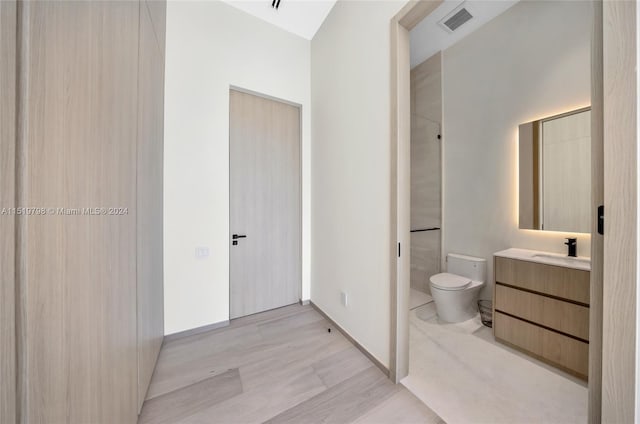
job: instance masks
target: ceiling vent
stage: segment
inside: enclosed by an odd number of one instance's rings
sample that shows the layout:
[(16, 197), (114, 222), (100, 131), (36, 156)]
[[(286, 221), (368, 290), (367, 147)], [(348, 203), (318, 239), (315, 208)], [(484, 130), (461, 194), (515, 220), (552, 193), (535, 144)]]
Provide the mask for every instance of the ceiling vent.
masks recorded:
[(461, 26), (467, 22), (473, 17), (469, 11), (465, 8), (463, 3), (455, 9), (449, 14), (439, 21), (439, 24), (449, 32), (453, 32)]

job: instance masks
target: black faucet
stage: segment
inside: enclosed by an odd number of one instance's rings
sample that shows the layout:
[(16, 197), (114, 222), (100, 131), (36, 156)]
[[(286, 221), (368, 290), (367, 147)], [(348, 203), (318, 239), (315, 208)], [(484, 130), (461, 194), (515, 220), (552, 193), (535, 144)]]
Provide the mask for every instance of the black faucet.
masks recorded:
[(576, 257), (577, 247), (577, 238), (567, 238), (567, 242), (563, 243), (568, 246), (568, 256), (571, 257)]

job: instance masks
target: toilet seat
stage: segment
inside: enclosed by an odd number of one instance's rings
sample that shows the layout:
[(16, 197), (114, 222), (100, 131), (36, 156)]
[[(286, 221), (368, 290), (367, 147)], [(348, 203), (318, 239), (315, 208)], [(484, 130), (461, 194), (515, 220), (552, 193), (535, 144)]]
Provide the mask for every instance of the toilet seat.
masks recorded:
[(430, 279), (431, 284), (436, 288), (444, 290), (461, 290), (468, 287), (472, 283), (471, 279), (454, 274), (446, 273), (438, 273), (440, 274), (433, 275)]

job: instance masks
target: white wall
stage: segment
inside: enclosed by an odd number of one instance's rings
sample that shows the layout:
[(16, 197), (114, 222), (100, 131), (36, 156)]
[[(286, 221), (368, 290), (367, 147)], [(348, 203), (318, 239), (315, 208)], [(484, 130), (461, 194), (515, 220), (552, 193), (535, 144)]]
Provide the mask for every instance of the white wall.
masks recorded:
[[(302, 105), (303, 246), (302, 299), (310, 298), (310, 45), (309, 41), (279, 29), (221, 2), (189, 2), (169, 1), (167, 7), (166, 60), (164, 199), (165, 295), (165, 334), (229, 320), (229, 204), (228, 93), (230, 85), (240, 87), (297, 103)], [(195, 247), (209, 247), (210, 257), (202, 259), (195, 259)]]
[[(564, 2), (522, 1), (468, 37), (445, 51), (443, 55), (443, 96), (444, 100), (443, 145), (443, 253), (458, 252), (486, 258), (489, 262), (488, 281), (493, 279), (492, 253), (510, 247), (517, 247), (558, 252), (566, 252), (563, 238), (573, 234), (518, 229), (518, 168), (517, 133), (519, 124), (585, 106), (590, 104), (590, 56), (591, 4), (586, 1)], [(578, 236), (578, 254), (588, 256), (590, 252), (590, 235)], [(491, 297), (492, 287), (489, 283), (481, 296)]]
[[(389, 271), (389, 182), (390, 173), (389, 122), (390, 99), (389, 88), (389, 36), (390, 20), (405, 2), (369, 1), (338, 1), (311, 43), (312, 131), (313, 140), (312, 157), (312, 240), (311, 299), (371, 353), (386, 366), (389, 362), (390, 300)], [(350, 299), (348, 307), (341, 306), (339, 293), (344, 290)]]

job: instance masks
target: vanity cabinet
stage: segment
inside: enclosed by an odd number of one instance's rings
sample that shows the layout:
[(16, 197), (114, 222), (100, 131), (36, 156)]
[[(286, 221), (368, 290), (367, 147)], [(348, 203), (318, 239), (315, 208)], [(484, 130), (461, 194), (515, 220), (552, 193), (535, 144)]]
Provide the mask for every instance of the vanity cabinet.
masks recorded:
[(589, 324), (589, 292), (590, 270), (534, 262), (505, 256), (499, 253), (494, 255), (494, 316), (493, 327), (496, 340), (519, 350), (586, 380), (588, 376)]

